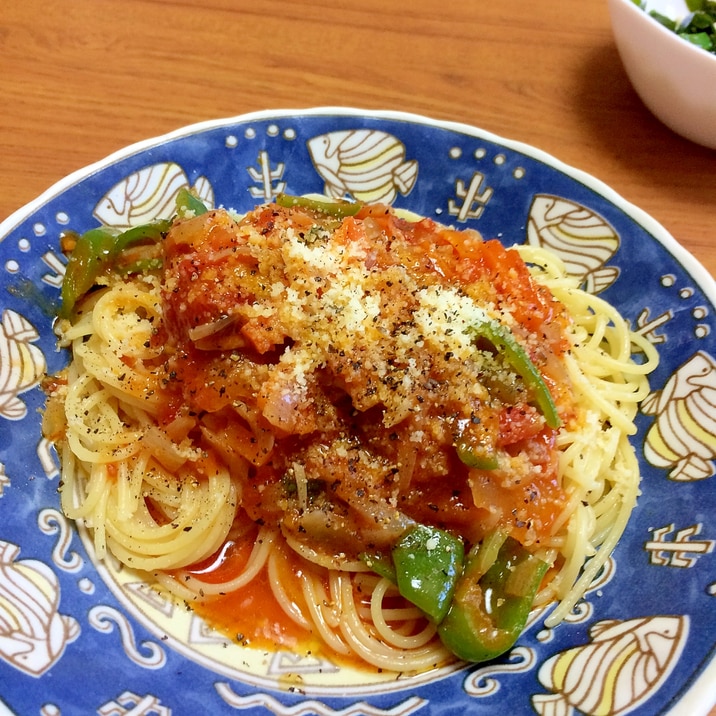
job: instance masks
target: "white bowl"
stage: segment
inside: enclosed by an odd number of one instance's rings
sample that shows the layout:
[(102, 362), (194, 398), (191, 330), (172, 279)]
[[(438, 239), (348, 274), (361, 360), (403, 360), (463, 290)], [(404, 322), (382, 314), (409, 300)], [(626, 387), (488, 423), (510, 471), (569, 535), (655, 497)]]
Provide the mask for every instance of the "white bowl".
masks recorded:
[[(675, 132), (697, 143), (716, 149), (716, 56), (691, 44), (663, 26), (630, 0), (608, 0), (615, 41), (625, 69), (638, 95), (655, 116)], [(687, 10), (683, 0), (647, 0), (647, 7), (676, 20), (686, 14)]]

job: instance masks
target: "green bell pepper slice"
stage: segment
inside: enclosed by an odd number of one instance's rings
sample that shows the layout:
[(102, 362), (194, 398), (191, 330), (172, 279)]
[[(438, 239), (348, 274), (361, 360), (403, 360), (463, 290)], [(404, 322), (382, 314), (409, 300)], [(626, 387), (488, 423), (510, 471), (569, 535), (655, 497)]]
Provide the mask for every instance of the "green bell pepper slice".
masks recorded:
[[(537, 368), (531, 360), (525, 350), (518, 342), (508, 328), (494, 320), (487, 320), (469, 328), (468, 331), (477, 339), (483, 339), (489, 342), (504, 358), (514, 371), (518, 373), (532, 392), (537, 406), (549, 427), (556, 428), (560, 426), (561, 421), (549, 389)], [(457, 455), (464, 464), (473, 469), (491, 470), (497, 468), (499, 464), (497, 453), (493, 445), (475, 444), (461, 437), (456, 444)]]
[(193, 193), (189, 189), (182, 187), (178, 192), (175, 200), (177, 217), (180, 219), (192, 218), (208, 212), (206, 205)]
[(92, 288), (98, 276), (105, 272), (113, 258), (113, 250), (117, 237), (117, 233), (106, 227), (101, 227), (90, 230), (79, 236), (67, 264), (61, 290), (61, 305), (59, 314), (61, 318), (68, 318), (77, 300)]
[[(489, 539), (471, 550), (447, 614), (438, 627), (438, 633), (444, 645), (459, 658), (471, 662), (480, 662), (493, 659), (509, 650), (523, 631), (537, 591), (548, 568), (547, 564), (536, 557), (511, 537), (507, 537), (495, 553), (495, 538)], [(491, 555), (480, 557), (481, 550), (491, 551)]]
[[(120, 233), (110, 227), (100, 227), (89, 230), (78, 237), (67, 264), (61, 290), (61, 303), (59, 314), (60, 318), (69, 318), (77, 301), (91, 289), (101, 275), (113, 268), (122, 252), (138, 243), (152, 243), (160, 241), (171, 225), (171, 220), (161, 220), (152, 223), (132, 228)], [(138, 264), (128, 272), (140, 269)]]
[(423, 611), (434, 623), (440, 623), (448, 612), (458, 579), (461, 573), (464, 556), (464, 546), (462, 541), (444, 530), (424, 525), (417, 525), (405, 533), (393, 548), (391, 554), (396, 576), (396, 581), (400, 594)]
[(389, 552), (364, 552), (359, 556), (369, 569), (396, 584), (401, 595), (423, 611), (434, 623), (439, 623), (447, 613), (457, 581), (461, 573), (464, 556), (464, 542), (445, 531), (431, 526), (418, 524), (408, 529)]
[(338, 218), (344, 218), (350, 216), (354, 216), (362, 208), (363, 204), (359, 202), (352, 202), (341, 200), (330, 201), (308, 197), (292, 195), (281, 193), (276, 197), (276, 203), (285, 208), (289, 208), (297, 206)]
[(527, 353), (507, 327), (494, 320), (489, 320), (470, 327), (469, 331), (477, 338), (483, 338), (493, 345), (504, 357), (507, 362), (523, 379), (528, 388), (533, 392), (537, 406), (543, 415), (548, 426), (554, 428), (560, 427), (561, 421), (549, 389), (539, 371), (529, 357)]
[(382, 552), (362, 552), (359, 556), (369, 569), (374, 572), (379, 576), (387, 579), (393, 583), (397, 583), (397, 577), (395, 567), (389, 554)]
[(408, 530), (389, 553), (361, 553), (361, 558), (371, 570), (397, 584), (400, 594), (423, 611), (437, 626), (438, 634), (444, 645), (459, 658), (471, 662), (481, 662), (493, 659), (510, 649), (523, 631), (537, 591), (549, 565), (535, 556), (516, 540), (500, 530), (493, 531), (465, 557), (463, 542), (444, 530), (424, 525), (417, 525)]
[[(59, 314), (60, 318), (69, 318), (77, 301), (92, 288), (99, 276), (111, 269), (115, 268), (121, 273), (127, 274), (161, 267), (161, 260), (155, 258), (136, 261), (126, 266), (117, 265), (118, 259), (125, 250), (139, 243), (155, 243), (161, 241), (171, 227), (173, 219), (158, 219), (158, 220), (119, 232), (109, 227), (100, 227), (92, 229), (79, 236), (67, 264), (61, 290), (61, 303)], [(200, 215), (209, 211), (204, 203), (187, 188), (183, 188), (178, 191), (175, 201), (176, 217), (182, 219)]]
[(499, 464), (496, 452), (493, 448), (473, 444), (466, 440), (461, 439), (456, 443), (456, 448), (459, 459), (467, 466), (474, 469), (492, 470), (497, 468)]
[(153, 222), (128, 229), (117, 236), (113, 249), (113, 255), (116, 257), (123, 251), (138, 243), (155, 243), (161, 241), (172, 225), (172, 220), (158, 220)]

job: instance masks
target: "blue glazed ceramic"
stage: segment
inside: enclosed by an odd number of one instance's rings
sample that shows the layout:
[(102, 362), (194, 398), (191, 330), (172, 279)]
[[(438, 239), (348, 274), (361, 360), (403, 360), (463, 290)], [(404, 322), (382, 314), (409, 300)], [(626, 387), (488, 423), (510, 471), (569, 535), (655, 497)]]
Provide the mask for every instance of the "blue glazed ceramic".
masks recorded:
[[(63, 180), (0, 226), (0, 714), (141, 714), (187, 716), (201, 713), (427, 715), (456, 714), (705, 714), (716, 699), (716, 316), (716, 285), (708, 273), (655, 222), (598, 181), (534, 149), (470, 127), (403, 114), (326, 108), (305, 111), (274, 111), (200, 124), (128, 148)], [(57, 243), (63, 230), (84, 231), (103, 222), (124, 228), (165, 212), (181, 186), (193, 187), (210, 204), (244, 211), (281, 193), (321, 193), (389, 203), (510, 244), (528, 242), (552, 247), (586, 286), (617, 306), (635, 328), (657, 346), (662, 362), (651, 378), (652, 393), (642, 407), (633, 443), (642, 468), (642, 494), (624, 537), (597, 581), (567, 620), (553, 630), (544, 627), (545, 612), (534, 615), (518, 645), (500, 661), (474, 666), (458, 665), (417, 677), (368, 675), (283, 653), (252, 652), (211, 631), (191, 613), (162, 599), (119, 565), (95, 563), (85, 531), (66, 520), (59, 509), (57, 458), (40, 433), (41, 377), (62, 368), (68, 356), (57, 350), (52, 325), (65, 263)]]

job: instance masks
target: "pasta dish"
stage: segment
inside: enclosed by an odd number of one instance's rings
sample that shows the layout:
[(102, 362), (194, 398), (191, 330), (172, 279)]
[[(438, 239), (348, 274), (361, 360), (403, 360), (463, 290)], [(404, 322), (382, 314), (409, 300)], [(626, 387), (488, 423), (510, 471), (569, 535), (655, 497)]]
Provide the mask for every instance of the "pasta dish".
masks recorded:
[(533, 608), (557, 602), (546, 623), (554, 626), (570, 612), (606, 561), (624, 529), (639, 492), (638, 463), (629, 441), (638, 404), (648, 393), (647, 375), (657, 364), (656, 352), (607, 302), (580, 289), (556, 256), (539, 247), (513, 247), (425, 219), (406, 218), (387, 206), (283, 196), (240, 217), (224, 209), (207, 210), (188, 192), (180, 194), (176, 217), (120, 233), (104, 227), (63, 238), (69, 255), (57, 332), (72, 358), (66, 370), (47, 379), (43, 430), (61, 454), (61, 509), (90, 529), (99, 559), (108, 553), (205, 617), (210, 624), (251, 647), (295, 650), (384, 670), (416, 673), (453, 660), (486, 661), (512, 648)]

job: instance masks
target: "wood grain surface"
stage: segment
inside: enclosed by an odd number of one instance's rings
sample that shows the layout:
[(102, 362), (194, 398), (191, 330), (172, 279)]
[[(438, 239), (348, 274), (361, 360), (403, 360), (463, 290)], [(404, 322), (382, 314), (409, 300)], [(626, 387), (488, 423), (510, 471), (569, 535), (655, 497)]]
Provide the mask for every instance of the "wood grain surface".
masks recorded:
[(716, 275), (716, 153), (684, 140), (660, 124), (642, 104), (629, 83), (612, 40), (606, 2), (567, 3), (557, 0), (513, 4), (440, 0), (360, 0), (251, 0), (25, 0), (5, 3), (0, 21), (0, 218), (4, 218), (65, 175), (131, 143), (198, 121), (264, 109), (335, 105), (411, 111), (437, 118), (464, 122), (537, 147), (597, 177), (657, 220)]
[(613, 43), (605, 0), (574, 3), (552, 0), (517, 3), (453, 0), (54, 0), (6, 0), (0, 19), (0, 220), (8, 216), (62, 177), (127, 145), (202, 120), (226, 117), (255, 110), (335, 105), (407, 111), (467, 123), (537, 147), (599, 179), (652, 216), (716, 276), (716, 153), (684, 140), (660, 124), (643, 105), (631, 87)]

